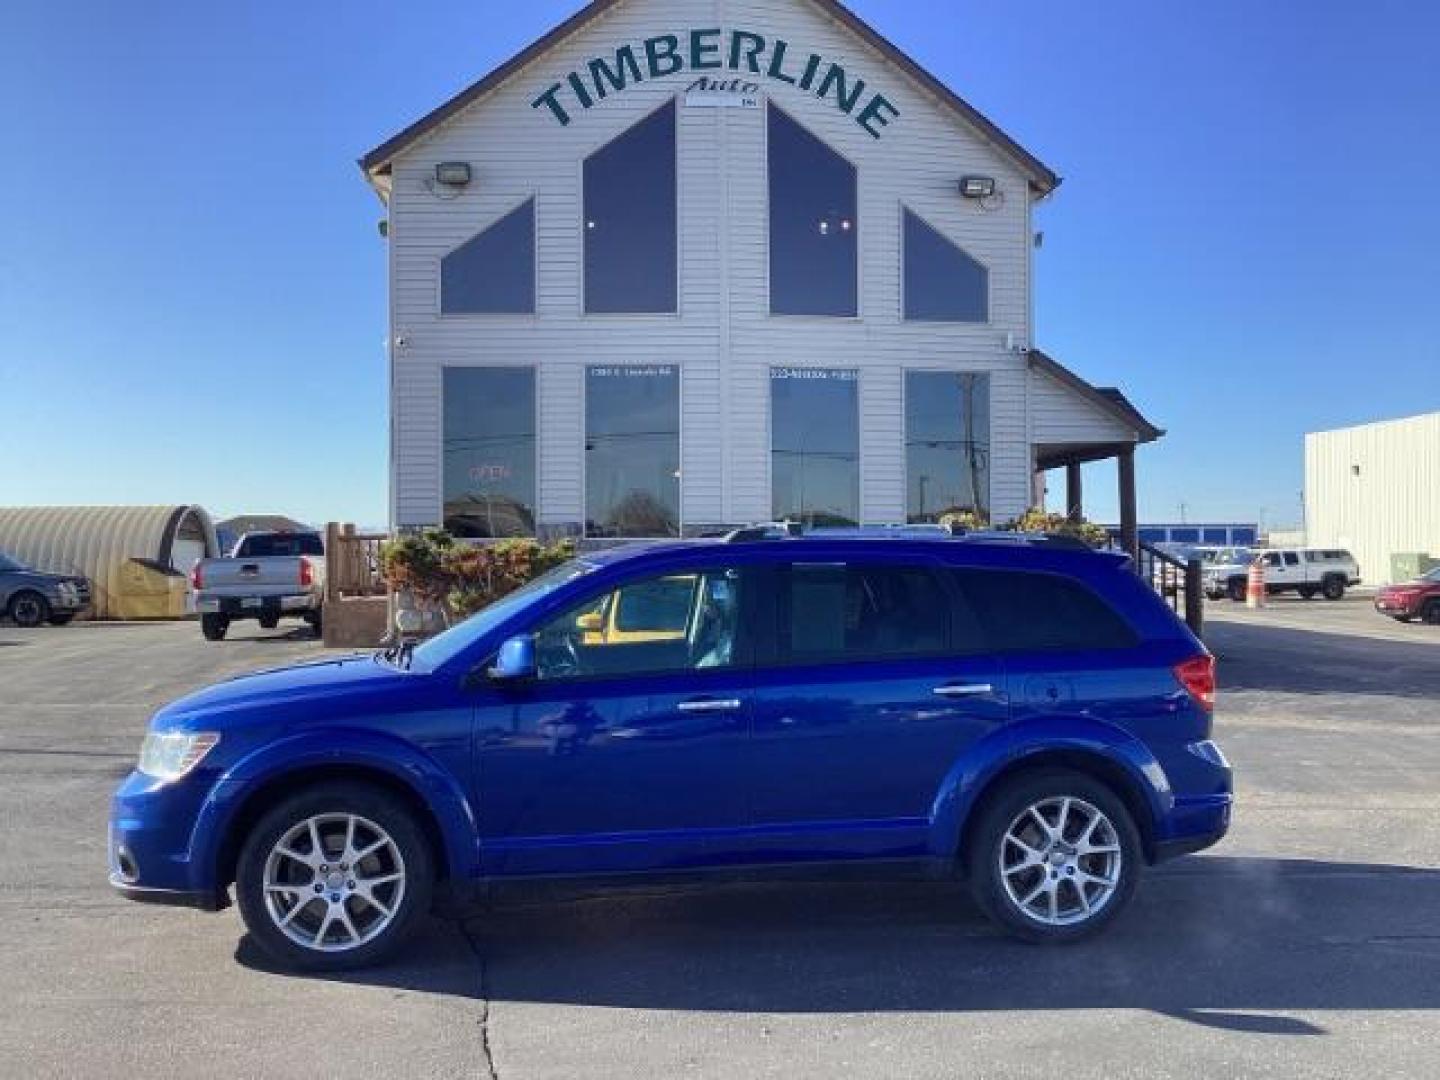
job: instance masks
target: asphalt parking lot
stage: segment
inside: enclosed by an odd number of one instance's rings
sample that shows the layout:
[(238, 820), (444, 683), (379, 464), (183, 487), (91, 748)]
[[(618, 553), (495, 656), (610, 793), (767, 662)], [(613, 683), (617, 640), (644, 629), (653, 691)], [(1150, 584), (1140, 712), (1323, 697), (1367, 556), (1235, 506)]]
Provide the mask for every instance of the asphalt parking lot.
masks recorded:
[(654, 888), (607, 896), (513, 899), (460, 925), (436, 921), (403, 964), (338, 978), (291, 977), (265, 969), (232, 909), (218, 916), (134, 905), (112, 897), (105, 886), (105, 820), (111, 788), (130, 768), (150, 711), (165, 700), (222, 675), (318, 654), (309, 636), (239, 627), (225, 644), (204, 644), (194, 624), (76, 626), (27, 632), (0, 625), (0, 1076), (223, 1075), (228, 1077), (433, 1076), (1115, 1077), (1440, 1076), (1440, 629), (1384, 621), (1359, 599), (1342, 603), (1282, 601), (1259, 613), (1226, 603), (1211, 605), (1210, 643), (1221, 660), (1217, 735), (1238, 769), (1239, 804), (1233, 834), (1214, 851), (1166, 865), (1148, 876), (1130, 913), (1104, 938), (1072, 948), (1042, 951), (999, 937), (955, 886), (870, 883)]

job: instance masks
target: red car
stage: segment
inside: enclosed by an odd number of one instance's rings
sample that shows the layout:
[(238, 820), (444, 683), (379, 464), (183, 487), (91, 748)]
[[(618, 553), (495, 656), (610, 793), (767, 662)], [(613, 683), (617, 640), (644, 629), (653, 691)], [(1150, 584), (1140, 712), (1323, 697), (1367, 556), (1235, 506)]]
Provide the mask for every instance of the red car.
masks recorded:
[(1386, 586), (1380, 589), (1375, 599), (1376, 610), (1405, 623), (1417, 617), (1430, 624), (1440, 624), (1440, 568), (1435, 568), (1419, 578), (1403, 583)]

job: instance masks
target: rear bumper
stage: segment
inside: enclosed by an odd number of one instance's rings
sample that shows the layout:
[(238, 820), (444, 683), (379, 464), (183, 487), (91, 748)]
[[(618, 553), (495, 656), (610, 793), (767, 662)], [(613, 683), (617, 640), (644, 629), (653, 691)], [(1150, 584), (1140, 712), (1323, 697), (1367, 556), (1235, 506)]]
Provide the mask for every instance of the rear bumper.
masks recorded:
[(308, 594), (256, 597), (206, 597), (202, 595), (196, 599), (196, 611), (202, 614), (220, 614), (231, 619), (274, 617), (289, 614), (304, 614), (319, 608), (318, 597)]
[(1166, 836), (1155, 841), (1152, 854), (1154, 862), (1161, 862), (1210, 847), (1219, 842), (1229, 831), (1234, 798), (1229, 794), (1178, 797), (1169, 821), (1169, 829)]

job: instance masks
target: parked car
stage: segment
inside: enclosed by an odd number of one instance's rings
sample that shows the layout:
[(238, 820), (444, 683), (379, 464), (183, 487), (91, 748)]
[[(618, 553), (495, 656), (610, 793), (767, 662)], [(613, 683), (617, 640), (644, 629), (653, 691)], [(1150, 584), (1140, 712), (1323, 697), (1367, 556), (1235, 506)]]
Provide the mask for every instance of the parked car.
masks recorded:
[(1440, 624), (1440, 568), (1436, 568), (1413, 580), (1383, 587), (1378, 591), (1374, 602), (1377, 611), (1403, 622), (1408, 622), (1418, 618), (1429, 624)]
[(197, 560), (190, 576), (197, 610), (201, 615), (202, 634), (208, 641), (223, 641), (233, 621), (255, 619), (263, 629), (275, 629), (282, 617), (300, 617), (311, 625), (317, 636), (321, 633), (325, 570), (323, 540), (318, 532), (250, 532), (241, 536), (229, 557)]
[(21, 627), (37, 627), (47, 623), (56, 626), (66, 625), (90, 603), (91, 589), (88, 579), (82, 576), (55, 574), (31, 569), (4, 552), (0, 552), (0, 611)]
[(1232, 770), (1211, 737), (1215, 661), (1122, 556), (1035, 542), (826, 538), (658, 543), (584, 554), (423, 644), (238, 677), (168, 704), (153, 719), (137, 766), (113, 799), (109, 837), (110, 883), (130, 898), (217, 910), (234, 894), (253, 939), (282, 965), (325, 970), (369, 964), (394, 951), (440, 895), (458, 903), (482, 887), (526, 878), (865, 863), (965, 874), (987, 915), (1023, 939), (1067, 942), (1102, 929), (1128, 904), (1144, 864), (1213, 845), (1228, 829)]
[[(1341, 600), (1347, 588), (1361, 584), (1360, 568), (1349, 552), (1341, 549), (1286, 548), (1249, 552), (1245, 549), (1234, 549), (1232, 558), (1238, 561), (1222, 561), (1223, 556), (1207, 564), (1204, 573), (1205, 592), (1214, 600), (1226, 595), (1233, 601), (1245, 600), (1249, 566), (1257, 556), (1263, 561), (1267, 596), (1291, 591), (1308, 600), (1322, 594), (1328, 600)], [(1248, 562), (1240, 562), (1246, 553), (1252, 556)]]

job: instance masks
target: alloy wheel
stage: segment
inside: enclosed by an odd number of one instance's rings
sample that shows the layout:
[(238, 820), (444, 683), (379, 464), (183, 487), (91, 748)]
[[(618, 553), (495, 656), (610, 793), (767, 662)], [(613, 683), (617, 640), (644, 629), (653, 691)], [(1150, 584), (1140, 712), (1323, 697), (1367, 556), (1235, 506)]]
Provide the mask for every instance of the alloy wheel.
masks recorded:
[(1027, 918), (1046, 926), (1065, 926), (1086, 922), (1105, 908), (1120, 886), (1123, 857), (1118, 834), (1111, 820), (1093, 804), (1074, 796), (1053, 796), (1032, 804), (1013, 819), (1002, 839), (998, 856), (1001, 883), (1010, 902)]
[(406, 868), (399, 848), (393, 838), (375, 822), (355, 814), (335, 813), (310, 816), (294, 825), (279, 837), (267, 857), (263, 879), (264, 907), (277, 928), (298, 946), (321, 952), (341, 952), (362, 946), (384, 933), (400, 911), (406, 888)]

